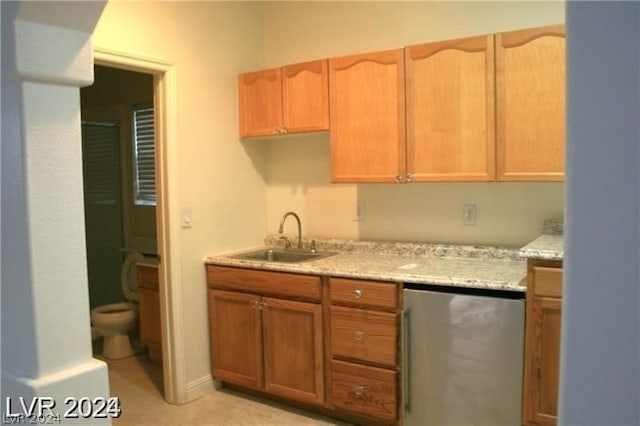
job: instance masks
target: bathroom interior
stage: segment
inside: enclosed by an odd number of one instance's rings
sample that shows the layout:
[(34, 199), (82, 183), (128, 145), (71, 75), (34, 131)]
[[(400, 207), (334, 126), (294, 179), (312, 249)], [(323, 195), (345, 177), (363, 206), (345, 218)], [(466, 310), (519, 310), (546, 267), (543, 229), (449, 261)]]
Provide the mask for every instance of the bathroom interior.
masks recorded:
[[(144, 165), (143, 142), (137, 151), (133, 140), (144, 141), (144, 137), (134, 137), (145, 119), (153, 121), (153, 75), (96, 65), (95, 70), (95, 84), (81, 90), (82, 143), (83, 147), (83, 174), (87, 262), (94, 356), (104, 359), (108, 362), (129, 357), (133, 354), (148, 356), (140, 338), (139, 327), (136, 265), (140, 263), (151, 265), (157, 264), (157, 248), (155, 194), (155, 184), (145, 185), (142, 178), (153, 177), (153, 160), (144, 173)], [(153, 146), (153, 132), (147, 141)]]

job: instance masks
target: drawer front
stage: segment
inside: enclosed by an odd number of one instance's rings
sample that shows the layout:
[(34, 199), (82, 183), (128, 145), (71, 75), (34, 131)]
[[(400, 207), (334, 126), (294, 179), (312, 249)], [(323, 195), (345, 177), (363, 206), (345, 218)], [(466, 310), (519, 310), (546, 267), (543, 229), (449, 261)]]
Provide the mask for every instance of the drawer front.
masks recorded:
[(305, 275), (255, 270), (211, 265), (207, 265), (207, 283), (210, 288), (249, 292), (264, 295), (280, 296), (298, 298), (313, 301), (321, 301), (321, 281), (320, 277)]
[(537, 266), (533, 268), (534, 272), (534, 293), (536, 296), (551, 297), (556, 297), (560, 298), (562, 295), (562, 281), (563, 273), (561, 268), (545, 267)]
[(137, 273), (137, 282), (139, 287), (148, 289), (158, 291), (159, 287), (159, 281), (158, 268), (154, 266), (142, 265), (137, 265), (136, 269)]
[(389, 370), (333, 360), (331, 364), (331, 399), (334, 408), (393, 422), (397, 419), (398, 397), (397, 371)]
[(398, 297), (397, 284), (393, 283), (371, 281), (335, 278), (330, 278), (330, 297), (332, 303), (342, 303), (362, 307), (367, 307), (394, 310), (398, 308)]
[(397, 365), (398, 331), (398, 319), (396, 314), (336, 306), (331, 306), (331, 341), (332, 355), (335, 356), (358, 360), (394, 367)]

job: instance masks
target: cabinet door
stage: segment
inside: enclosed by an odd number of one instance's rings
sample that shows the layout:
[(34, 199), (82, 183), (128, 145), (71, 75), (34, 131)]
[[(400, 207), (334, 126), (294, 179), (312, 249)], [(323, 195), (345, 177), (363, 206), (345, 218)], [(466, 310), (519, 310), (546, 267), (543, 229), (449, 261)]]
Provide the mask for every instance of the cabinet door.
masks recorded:
[(560, 353), (561, 299), (545, 297), (533, 297), (530, 324), (527, 331), (527, 342), (529, 346), (525, 356), (525, 400), (524, 407), (525, 423), (539, 425), (557, 425)]
[(329, 59), (331, 173), (333, 182), (393, 182), (405, 173), (405, 131), (404, 54), (402, 49), (389, 51)]
[(286, 66), (282, 69), (282, 93), (283, 123), (287, 133), (306, 132), (312, 131), (329, 130), (328, 81), (327, 59)]
[(280, 68), (271, 69), (248, 73), (240, 74), (238, 78), (239, 112), (239, 129), (240, 137), (267, 136), (277, 134), (282, 126), (282, 93), (281, 72)]
[(143, 288), (138, 288), (138, 295), (139, 303), (138, 307), (140, 326), (140, 335), (142, 343), (148, 346), (153, 353), (153, 357), (160, 355), (161, 351), (161, 326), (159, 292)]
[(263, 387), (262, 340), (260, 297), (255, 295), (209, 289), (209, 322), (211, 349), (212, 372), (215, 379), (242, 385), (259, 388)]
[(407, 47), (405, 52), (407, 82), (407, 172), (413, 174), (414, 181), (482, 181), (493, 180), (495, 176), (495, 156), (494, 47), (492, 34), (473, 38), (453, 40)]
[(566, 90), (564, 25), (553, 26), (496, 34), (497, 138), (497, 180), (532, 181), (564, 181), (565, 137), (565, 94)]
[(324, 399), (323, 336), (321, 308), (319, 304), (292, 301), (272, 298), (263, 298), (264, 361), (265, 365), (265, 389), (270, 393), (310, 403), (322, 403)]

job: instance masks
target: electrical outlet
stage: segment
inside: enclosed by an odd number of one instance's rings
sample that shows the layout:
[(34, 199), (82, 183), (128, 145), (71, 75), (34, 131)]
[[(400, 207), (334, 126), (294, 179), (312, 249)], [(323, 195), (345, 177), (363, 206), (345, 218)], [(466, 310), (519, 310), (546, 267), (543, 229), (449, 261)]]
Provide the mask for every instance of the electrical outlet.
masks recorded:
[(463, 207), (463, 224), (466, 225), (476, 225), (476, 205), (474, 204), (465, 204)]

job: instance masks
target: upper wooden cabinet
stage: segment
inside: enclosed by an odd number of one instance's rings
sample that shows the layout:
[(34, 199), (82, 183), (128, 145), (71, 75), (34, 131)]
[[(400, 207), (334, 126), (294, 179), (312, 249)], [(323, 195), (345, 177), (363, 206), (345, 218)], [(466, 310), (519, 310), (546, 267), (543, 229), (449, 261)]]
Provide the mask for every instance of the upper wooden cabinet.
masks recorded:
[(328, 77), (326, 59), (277, 68), (241, 74), (238, 78), (239, 106), (239, 133), (242, 138), (251, 137), (270, 136), (282, 134), (327, 130), (329, 125), (328, 102)]
[(565, 105), (566, 80), (565, 67), (565, 25), (558, 25), (496, 34), (497, 139), (497, 179), (519, 181), (564, 181), (565, 135), (565, 124), (566, 120)]
[(329, 59), (331, 176), (333, 182), (394, 182), (405, 174), (405, 148), (404, 50), (394, 50)]
[(495, 176), (495, 161), (494, 42), (492, 34), (477, 37), (439, 42), (407, 47), (405, 52), (406, 64), (407, 172), (411, 181), (482, 181), (493, 180)]

